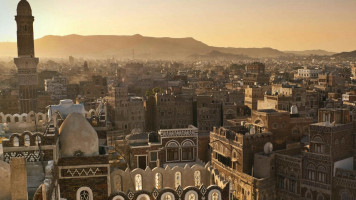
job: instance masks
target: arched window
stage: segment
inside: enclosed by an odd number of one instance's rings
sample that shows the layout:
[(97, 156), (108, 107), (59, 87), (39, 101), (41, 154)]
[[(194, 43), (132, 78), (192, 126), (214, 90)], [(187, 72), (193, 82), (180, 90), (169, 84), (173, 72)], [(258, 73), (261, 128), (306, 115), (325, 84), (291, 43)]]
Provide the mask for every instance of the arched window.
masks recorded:
[(181, 172), (176, 172), (175, 175), (175, 186), (177, 189), (180, 185), (181, 187), (181, 180), (182, 176), (181, 178)]
[(11, 118), (9, 116), (6, 118), (6, 122), (9, 123), (11, 122)]
[(187, 161), (195, 160), (194, 159), (194, 144), (193, 142), (188, 140), (189, 141), (184, 141), (182, 145), (182, 160)]
[(87, 187), (82, 187), (78, 189), (76, 196), (76, 200), (93, 200), (93, 194), (91, 189)]
[(293, 174), (289, 180), (289, 186), (288, 184), (289, 188), (289, 191), (293, 193), (296, 193), (297, 187), (297, 183), (296, 178)]
[(189, 191), (185, 194), (185, 198), (183, 199), (188, 200), (198, 200), (198, 193), (194, 191)]
[(42, 115), (38, 115), (38, 122), (41, 122), (43, 119)]
[(317, 153), (324, 153), (325, 151), (325, 147), (324, 140), (319, 136), (315, 136), (312, 141), (313, 142), (314, 152)]
[(13, 145), (14, 147), (18, 147), (19, 145), (19, 139), (16, 135), (13, 139)]
[(116, 196), (111, 200), (125, 200), (124, 197), (120, 196)]
[(306, 177), (310, 180), (315, 180), (315, 166), (313, 164), (309, 164), (307, 167), (307, 173), (308, 177)]
[(162, 174), (160, 173), (156, 173), (155, 176), (155, 185), (156, 189), (161, 189), (162, 187)]
[(213, 192), (215, 193), (212, 193), (212, 200), (219, 200), (219, 194), (217, 192)]
[(25, 122), (27, 121), (26, 116), (22, 116), (22, 121)]
[(326, 168), (323, 166), (319, 166), (317, 170), (318, 170), (317, 177), (318, 182), (326, 183), (324, 182), (326, 182)]
[(30, 146), (30, 136), (26, 134), (24, 137), (24, 144), (26, 147)]
[(200, 171), (196, 171), (195, 170), (194, 175), (195, 186), (200, 187), (201, 185), (201, 175)]
[(15, 124), (16, 123), (20, 122), (19, 121), (19, 117), (15, 116), (17, 117), (14, 117)]
[(135, 187), (136, 191), (138, 191), (142, 190), (142, 178), (141, 174), (136, 174), (135, 177)]
[(180, 160), (179, 155), (179, 144), (175, 141), (172, 141), (168, 142), (166, 146), (166, 150), (167, 162), (179, 161)]
[(146, 194), (142, 194), (138, 196), (137, 199), (138, 200), (150, 200), (150, 197)]
[(221, 194), (219, 190), (215, 189), (214, 189), (210, 191), (209, 194), (208, 200), (221, 200)]
[(174, 196), (171, 192), (167, 192), (165, 193), (161, 196), (161, 200), (175, 200)]

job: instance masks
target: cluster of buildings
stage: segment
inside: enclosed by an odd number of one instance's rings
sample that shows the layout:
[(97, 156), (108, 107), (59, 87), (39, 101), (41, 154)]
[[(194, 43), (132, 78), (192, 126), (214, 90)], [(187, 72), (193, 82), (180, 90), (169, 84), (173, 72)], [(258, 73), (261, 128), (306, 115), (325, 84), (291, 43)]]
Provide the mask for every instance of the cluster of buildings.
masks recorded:
[[(286, 68), (282, 71), (279, 65), (271, 66), (271, 61), (261, 62), (244, 61), (238, 65), (224, 60), (218, 66), (202, 61), (192, 64), (172, 62), (132, 62), (120, 63), (109, 60), (107, 68), (101, 66), (93, 69), (86, 60), (77, 73), (73, 73), (76, 69), (38, 72), (39, 59), (35, 57), (33, 41), (33, 18), (30, 4), (25, 0), (20, 0), (17, 9), (18, 57), (14, 59), (18, 70), (18, 89), (3, 90), (0, 95), (0, 199), (69, 200), (170, 200), (178, 199), (193, 200), (288, 200), (293, 199), (328, 200), (338, 199), (347, 200), (356, 198), (356, 116), (356, 86), (353, 81), (355, 76), (355, 66), (347, 62), (349, 71), (337, 65), (337, 69), (323, 65), (314, 60), (308, 64), (305, 59), (295, 61), (299, 67), (293, 69), (289, 61), (279, 60)], [(74, 57), (69, 57), (69, 65), (73, 66), (76, 62)], [(77, 77), (79, 81), (73, 82), (71, 77)]]

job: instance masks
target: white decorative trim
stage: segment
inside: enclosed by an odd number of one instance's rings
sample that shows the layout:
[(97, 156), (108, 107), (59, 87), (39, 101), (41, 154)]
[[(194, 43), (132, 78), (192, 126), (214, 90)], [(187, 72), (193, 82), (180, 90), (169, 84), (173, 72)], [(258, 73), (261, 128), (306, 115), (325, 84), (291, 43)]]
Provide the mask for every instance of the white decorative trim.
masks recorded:
[(83, 191), (88, 191), (89, 195), (89, 200), (93, 200), (93, 195), (92, 190), (88, 187), (82, 187), (78, 189), (76, 195), (76, 200), (81, 200), (80, 197), (80, 193)]
[(77, 174), (78, 176), (82, 176), (83, 172), (85, 175), (86, 176), (88, 176), (90, 173), (94, 175), (92, 176), (95, 176), (97, 172), (100, 172), (99, 168), (97, 168), (94, 170), (91, 168), (88, 169), (90, 170), (83, 169), (78, 171), (78, 169), (73, 170), (73, 171), (70, 169), (67, 170), (67, 173), (71, 174), (72, 177)]

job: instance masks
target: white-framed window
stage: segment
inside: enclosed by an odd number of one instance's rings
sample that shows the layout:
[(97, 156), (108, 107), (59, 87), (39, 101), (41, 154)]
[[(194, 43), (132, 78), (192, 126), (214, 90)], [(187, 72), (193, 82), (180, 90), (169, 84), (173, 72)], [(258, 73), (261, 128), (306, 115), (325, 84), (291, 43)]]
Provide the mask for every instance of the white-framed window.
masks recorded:
[(93, 195), (92, 190), (88, 187), (82, 187), (78, 189), (77, 192), (76, 196), (76, 200), (93, 200)]
[(14, 138), (13, 136), (13, 145), (14, 147), (18, 147), (19, 145), (19, 139), (16, 135)]
[(193, 160), (195, 159), (194, 156), (194, 145), (193, 141), (189, 140), (187, 140), (182, 143), (182, 160), (187, 161)]
[(179, 151), (180, 147), (179, 143), (175, 141), (169, 141), (166, 146), (166, 150), (167, 162), (172, 162), (181, 160), (180, 159), (180, 155)]
[(26, 134), (24, 137), (24, 146), (26, 146), (26, 147), (30, 146), (30, 136)]
[(150, 161), (152, 162), (156, 162), (158, 158), (158, 152), (150, 152)]
[(135, 187), (136, 191), (138, 191), (142, 190), (142, 178), (141, 174), (136, 174), (135, 177)]

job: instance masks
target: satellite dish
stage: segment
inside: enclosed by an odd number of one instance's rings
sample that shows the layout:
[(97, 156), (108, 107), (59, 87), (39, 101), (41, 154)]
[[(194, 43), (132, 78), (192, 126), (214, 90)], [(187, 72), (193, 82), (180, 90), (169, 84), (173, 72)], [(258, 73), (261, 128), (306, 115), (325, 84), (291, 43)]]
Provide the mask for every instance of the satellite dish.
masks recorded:
[(264, 146), (264, 153), (266, 154), (270, 154), (273, 150), (273, 146), (271, 142), (267, 142)]

